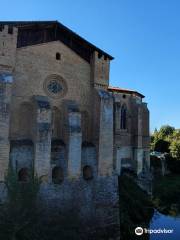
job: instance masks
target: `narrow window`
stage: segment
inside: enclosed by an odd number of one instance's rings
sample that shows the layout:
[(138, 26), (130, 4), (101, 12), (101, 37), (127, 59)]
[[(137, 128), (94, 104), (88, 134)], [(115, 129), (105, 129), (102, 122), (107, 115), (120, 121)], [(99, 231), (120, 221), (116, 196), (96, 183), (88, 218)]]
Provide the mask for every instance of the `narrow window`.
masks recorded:
[(121, 109), (121, 129), (126, 129), (127, 127), (127, 110), (125, 106), (123, 105)]
[(93, 172), (91, 167), (87, 165), (85, 167), (84, 165), (83, 172), (83, 178), (86, 180), (91, 180), (93, 177)]
[(56, 54), (56, 60), (61, 60), (61, 55), (58, 51)]
[(115, 110), (115, 128), (116, 130), (120, 129), (120, 128), (121, 124), (120, 126), (121, 118), (120, 120), (121, 112), (121, 108), (120, 103), (116, 103), (114, 106)]

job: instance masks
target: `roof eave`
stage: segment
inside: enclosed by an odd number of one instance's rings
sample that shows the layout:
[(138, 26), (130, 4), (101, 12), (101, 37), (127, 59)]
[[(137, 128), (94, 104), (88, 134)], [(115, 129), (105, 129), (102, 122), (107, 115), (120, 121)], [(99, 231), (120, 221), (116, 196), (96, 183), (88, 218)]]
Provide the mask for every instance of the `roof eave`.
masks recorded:
[(126, 89), (122, 89), (114, 87), (108, 87), (108, 90), (112, 92), (117, 92), (121, 93), (134, 94), (142, 98), (144, 98), (146, 97), (142, 94), (136, 91)]

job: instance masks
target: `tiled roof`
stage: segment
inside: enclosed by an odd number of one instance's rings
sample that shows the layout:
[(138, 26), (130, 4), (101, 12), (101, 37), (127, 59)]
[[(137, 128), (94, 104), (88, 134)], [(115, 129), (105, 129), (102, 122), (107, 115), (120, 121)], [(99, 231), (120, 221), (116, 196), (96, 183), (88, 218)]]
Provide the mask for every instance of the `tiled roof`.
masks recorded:
[(142, 98), (146, 97), (145, 96), (138, 92), (133, 90), (120, 88), (118, 87), (114, 87), (110, 86), (109, 85), (108, 90), (112, 92), (117, 92), (129, 94), (133, 94), (138, 96)]

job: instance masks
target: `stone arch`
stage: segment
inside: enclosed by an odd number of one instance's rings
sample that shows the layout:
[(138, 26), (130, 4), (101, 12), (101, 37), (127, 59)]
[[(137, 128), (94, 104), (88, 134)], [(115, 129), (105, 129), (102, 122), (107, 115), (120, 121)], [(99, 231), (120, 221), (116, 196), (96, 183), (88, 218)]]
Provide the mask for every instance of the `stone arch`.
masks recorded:
[(28, 182), (29, 178), (29, 173), (28, 168), (21, 168), (18, 172), (18, 181), (21, 182)]
[(52, 182), (55, 184), (61, 184), (63, 182), (64, 178), (64, 173), (62, 168), (58, 166), (55, 166), (52, 170)]
[(85, 180), (89, 180), (93, 179), (93, 170), (91, 166), (87, 165), (83, 167), (83, 177)]

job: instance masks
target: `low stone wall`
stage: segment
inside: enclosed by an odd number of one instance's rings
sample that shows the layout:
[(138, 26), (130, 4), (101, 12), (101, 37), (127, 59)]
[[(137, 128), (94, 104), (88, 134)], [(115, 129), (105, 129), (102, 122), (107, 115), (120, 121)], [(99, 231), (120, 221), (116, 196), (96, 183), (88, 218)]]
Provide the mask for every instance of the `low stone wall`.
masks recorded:
[[(83, 178), (75, 179), (71, 179), (65, 178), (61, 184), (56, 184), (42, 183), (40, 187), (39, 196), (39, 205), (40, 211), (43, 215), (42, 221), (46, 222), (55, 220), (63, 218), (67, 221), (73, 222), (74, 221), (78, 229), (80, 236), (84, 236), (79, 239), (119, 239), (120, 232), (119, 209), (119, 198), (118, 181), (118, 177), (114, 176), (110, 177), (95, 177), (90, 180), (84, 180)], [(0, 190), (1, 202), (5, 200), (7, 195), (7, 191), (5, 186), (2, 182), (0, 185)]]
[[(49, 184), (45, 184), (41, 185), (40, 191), (40, 195), (42, 203), (47, 211), (48, 216), (56, 214), (65, 215), (71, 213), (76, 214), (76, 217), (80, 220), (82, 228), (81, 230), (85, 232), (88, 228), (91, 231), (95, 231), (101, 229), (114, 232), (111, 234), (118, 236), (120, 227), (119, 226), (119, 201), (118, 182), (118, 178), (114, 176), (110, 177), (98, 177), (94, 179), (87, 181), (83, 179), (73, 180), (72, 179), (66, 180), (60, 185)], [(116, 234), (113, 229), (117, 230)]]

